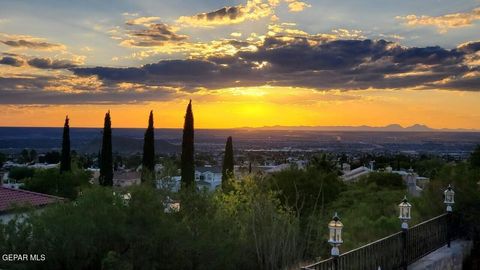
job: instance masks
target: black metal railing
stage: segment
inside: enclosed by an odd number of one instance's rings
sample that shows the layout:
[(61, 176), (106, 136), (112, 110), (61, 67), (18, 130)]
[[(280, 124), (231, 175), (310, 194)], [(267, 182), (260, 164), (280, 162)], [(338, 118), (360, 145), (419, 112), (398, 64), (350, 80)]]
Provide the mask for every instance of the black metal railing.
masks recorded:
[(410, 264), (414, 262), (435, 250), (443, 246), (447, 243), (447, 214), (443, 214), (414, 226), (409, 229), (406, 235), (407, 239), (406, 256), (407, 254), (407, 263)]
[[(374, 269), (378, 269), (379, 267), (383, 270), (394, 269), (402, 269), (407, 265), (414, 262), (435, 250), (447, 244), (449, 229), (448, 225), (450, 221), (447, 213), (441, 215), (411, 227), (408, 231), (400, 232), (396, 233), (340, 255), (338, 258), (330, 258), (301, 268), (305, 270), (332, 270), (337, 269), (341, 270)], [(455, 237), (451, 234), (450, 237)]]

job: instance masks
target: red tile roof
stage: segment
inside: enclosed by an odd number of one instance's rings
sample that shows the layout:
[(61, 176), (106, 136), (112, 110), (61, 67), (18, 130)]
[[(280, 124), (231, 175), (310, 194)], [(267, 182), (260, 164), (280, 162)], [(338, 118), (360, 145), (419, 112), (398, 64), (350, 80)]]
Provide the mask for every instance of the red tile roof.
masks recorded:
[(20, 206), (24, 205), (38, 207), (44, 206), (56, 202), (66, 200), (63, 198), (49, 195), (45, 194), (28, 191), (19, 189), (13, 189), (4, 187), (0, 187), (0, 212), (7, 211), (18, 205)]

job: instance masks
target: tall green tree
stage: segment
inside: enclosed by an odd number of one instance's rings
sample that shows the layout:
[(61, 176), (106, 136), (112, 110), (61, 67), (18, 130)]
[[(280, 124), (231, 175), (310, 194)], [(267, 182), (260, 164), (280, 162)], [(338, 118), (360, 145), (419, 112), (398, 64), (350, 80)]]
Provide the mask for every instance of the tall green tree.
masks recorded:
[(100, 185), (107, 186), (113, 186), (113, 168), (112, 145), (112, 138), (111, 124), (110, 111), (108, 111), (105, 116), (104, 125), (102, 145), (101, 154), (100, 172), (99, 181)]
[(66, 116), (64, 125), (63, 134), (62, 149), (60, 167), (60, 172), (66, 172), (71, 170), (71, 158), (70, 141), (69, 124), (69, 120), (68, 116)]
[(229, 136), (226, 143), (224, 157), (222, 171), (222, 187), (224, 190), (227, 189), (228, 185), (228, 181), (233, 178), (234, 174), (234, 166), (233, 145), (232, 138), (233, 137)]
[(473, 168), (480, 168), (480, 145), (477, 145), (473, 153), (471, 154), (470, 159), (470, 163)]
[(143, 152), (142, 165), (142, 182), (144, 182), (149, 178), (151, 178), (154, 174), (155, 164), (155, 160), (154, 137), (154, 128), (153, 111), (151, 111), (149, 117), (148, 127), (145, 133), (144, 138)]
[(191, 100), (189, 101), (186, 112), (183, 133), (182, 147), (181, 162), (181, 181), (182, 189), (195, 189), (195, 180), (194, 157), (194, 120), (193, 116)]
[(28, 149), (23, 149), (20, 154), (21, 158), (20, 159), (22, 163), (26, 163), (30, 162), (30, 155)]
[(38, 155), (35, 149), (31, 149), (29, 153), (30, 161), (35, 162), (38, 156)]
[(5, 154), (0, 152), (0, 166), (3, 166), (3, 164), (6, 160), (7, 158)]

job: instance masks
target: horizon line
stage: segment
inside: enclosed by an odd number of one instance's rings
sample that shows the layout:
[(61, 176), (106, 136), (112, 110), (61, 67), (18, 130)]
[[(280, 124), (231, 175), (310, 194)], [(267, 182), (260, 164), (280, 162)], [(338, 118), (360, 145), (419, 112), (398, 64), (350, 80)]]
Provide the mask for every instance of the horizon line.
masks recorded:
[[(378, 129), (387, 128), (390, 126), (397, 126), (404, 130), (375, 130), (379, 132), (403, 132), (401, 131), (410, 132), (480, 132), (480, 129), (459, 127), (455, 128), (448, 128), (444, 127), (440, 128), (434, 128), (421, 124), (415, 124), (407, 126), (403, 126), (399, 124), (390, 124), (383, 126), (377, 126), (361, 125), (351, 126), (347, 125), (331, 126), (318, 126), (304, 125), (292, 126), (284, 125), (262, 126), (252, 127), (248, 126), (238, 127), (199, 127), (194, 129), (203, 130), (246, 130), (250, 129), (259, 130), (272, 130), (317, 131), (359, 131), (376, 131), (374, 130), (361, 130), (364, 129)], [(6, 126), (0, 125), (0, 128), (64, 128), (60, 125), (56, 126)], [(70, 126), (71, 129), (102, 129), (104, 126)], [(112, 127), (112, 129), (144, 129), (147, 127)], [(407, 129), (415, 126), (423, 126), (431, 130), (409, 130)], [(181, 129), (184, 127), (155, 127), (155, 129)], [(328, 130), (313, 130), (316, 128), (320, 129), (323, 128), (328, 128)], [(341, 130), (351, 128), (351, 130)], [(339, 127), (339, 130), (334, 129)], [(353, 130), (357, 128), (359, 130)]]

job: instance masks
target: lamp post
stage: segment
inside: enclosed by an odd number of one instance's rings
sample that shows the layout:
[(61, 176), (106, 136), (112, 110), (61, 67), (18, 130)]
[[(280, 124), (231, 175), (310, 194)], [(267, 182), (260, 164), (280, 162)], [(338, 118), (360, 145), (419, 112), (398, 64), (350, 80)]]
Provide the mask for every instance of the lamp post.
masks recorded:
[(453, 209), (454, 199), (455, 192), (453, 190), (450, 184), (449, 184), (447, 188), (444, 192), (444, 204), (446, 205), (447, 219), (447, 247), (450, 248), (451, 240), (451, 218)]
[(411, 218), (411, 209), (412, 205), (408, 202), (406, 195), (399, 205), (400, 215), (399, 213), (399, 218), (402, 222), (401, 226), (402, 230), (407, 230), (408, 228), (408, 222)]
[(336, 212), (332, 219), (332, 221), (330, 221), (328, 225), (329, 231), (329, 238), (328, 242), (331, 246), (332, 244), (331, 255), (333, 259), (334, 267), (335, 270), (339, 269), (338, 268), (338, 258), (340, 254), (338, 246), (339, 247), (343, 242), (341, 235), (343, 226), (343, 225), (338, 216)]
[(403, 253), (402, 265), (402, 269), (407, 270), (407, 240), (408, 222), (411, 218), (411, 209), (412, 205), (410, 204), (405, 196), (401, 203), (399, 205), (399, 218), (402, 222), (401, 226), (402, 230)]

